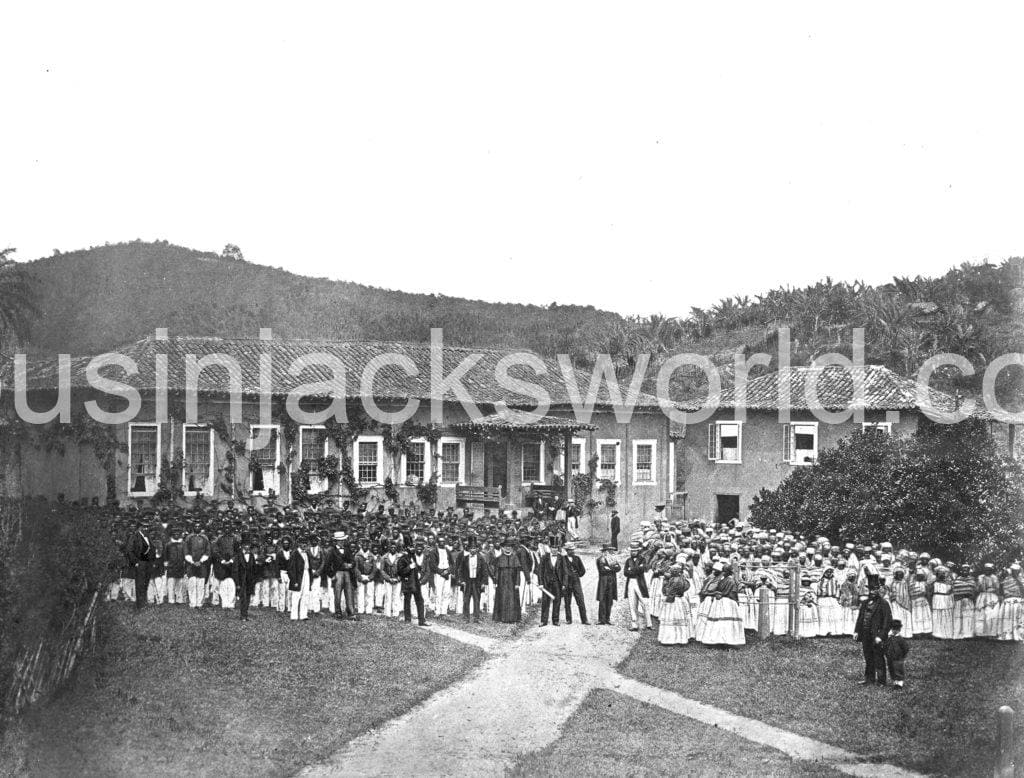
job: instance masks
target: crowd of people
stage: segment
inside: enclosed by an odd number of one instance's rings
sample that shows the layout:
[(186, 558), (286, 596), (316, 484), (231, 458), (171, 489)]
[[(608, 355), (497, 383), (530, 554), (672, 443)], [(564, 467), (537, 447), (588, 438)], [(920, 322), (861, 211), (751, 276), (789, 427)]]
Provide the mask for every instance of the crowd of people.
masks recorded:
[[(244, 620), (251, 606), (281, 611), (297, 622), (319, 613), (353, 620), (372, 614), (405, 618), (425, 625), (427, 613), (479, 619), (484, 612), (497, 621), (518, 622), (527, 606), (539, 603), (541, 625), (571, 622), (573, 604), (582, 623), (588, 622), (581, 580), (587, 570), (576, 550), (564, 511), (475, 512), (452, 508), (436, 512), (344, 506), (340, 509), (190, 510), (172, 508), (111, 510), (109, 523), (124, 560), (108, 597), (133, 601), (137, 607), (159, 603), (236, 608)], [(746, 631), (757, 629), (761, 599), (767, 601), (770, 633), (781, 636), (791, 630), (791, 591), (798, 597), (797, 630), (801, 637), (854, 636), (873, 591), (887, 603), (905, 638), (926, 635), (942, 639), (987, 638), (1008, 641), (1024, 641), (1024, 583), (1019, 562), (999, 570), (987, 563), (977, 570), (881, 542), (857, 545), (764, 530), (736, 521), (725, 524), (667, 521), (660, 506), (652, 520), (644, 520), (620, 553), (615, 534), (596, 559), (598, 624), (610, 624), (612, 603), (621, 595), (628, 601), (630, 630), (657, 628), (661, 644), (744, 645)]]

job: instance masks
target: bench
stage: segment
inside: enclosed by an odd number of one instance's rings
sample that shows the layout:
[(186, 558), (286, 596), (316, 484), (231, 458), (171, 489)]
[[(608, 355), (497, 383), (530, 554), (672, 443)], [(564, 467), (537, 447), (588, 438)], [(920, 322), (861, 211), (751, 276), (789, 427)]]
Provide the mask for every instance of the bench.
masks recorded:
[(456, 501), (457, 505), (462, 506), (470, 503), (479, 504), (485, 507), (500, 507), (502, 498), (502, 487), (472, 486), (456, 485)]

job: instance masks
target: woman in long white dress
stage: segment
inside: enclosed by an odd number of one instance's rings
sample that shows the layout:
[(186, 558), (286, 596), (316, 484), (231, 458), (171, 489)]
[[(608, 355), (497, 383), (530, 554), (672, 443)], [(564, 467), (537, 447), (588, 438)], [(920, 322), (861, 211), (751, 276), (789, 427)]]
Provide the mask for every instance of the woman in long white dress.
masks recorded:
[(663, 645), (687, 644), (693, 638), (693, 633), (688, 600), (685, 595), (690, 585), (682, 565), (674, 562), (667, 573), (663, 592), (662, 609), (659, 621), (658, 642)]

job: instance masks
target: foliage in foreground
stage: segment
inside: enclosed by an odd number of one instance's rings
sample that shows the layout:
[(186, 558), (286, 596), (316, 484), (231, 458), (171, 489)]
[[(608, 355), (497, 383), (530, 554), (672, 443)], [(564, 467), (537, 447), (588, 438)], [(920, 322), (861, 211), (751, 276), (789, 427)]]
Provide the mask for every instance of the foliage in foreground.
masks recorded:
[(1024, 467), (997, 451), (995, 442), (981, 421), (969, 421), (954, 425), (924, 424), (911, 439), (874, 433), (855, 434), (822, 453), (815, 467), (796, 468), (776, 490), (762, 489), (751, 505), (751, 520), (756, 526), (788, 530), (807, 535), (824, 535), (834, 542), (864, 542), (888, 540), (896, 545), (964, 562), (992, 561), (1004, 565), (1024, 555)]
[(38, 646), (40, 641), (57, 639), (77, 609), (82, 607), (97, 588), (105, 587), (117, 568), (118, 552), (98, 514), (76, 506), (38, 501), (3, 500), (0, 504), (0, 642), (0, 689), (7, 693), (16, 656), (24, 646)]

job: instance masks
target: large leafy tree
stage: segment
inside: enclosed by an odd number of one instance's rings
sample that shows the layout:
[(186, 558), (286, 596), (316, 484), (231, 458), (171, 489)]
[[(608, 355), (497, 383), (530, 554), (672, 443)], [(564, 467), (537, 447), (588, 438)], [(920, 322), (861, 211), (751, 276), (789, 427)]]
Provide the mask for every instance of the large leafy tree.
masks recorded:
[(890, 437), (876, 432), (855, 434), (822, 453), (816, 466), (796, 469), (776, 490), (763, 489), (751, 506), (751, 519), (755, 525), (829, 537), (835, 543), (889, 540), (898, 545), (966, 562), (992, 561), (1007, 563), (1024, 555), (1024, 467), (997, 450), (996, 444), (983, 422), (969, 421), (954, 425), (924, 424), (912, 438)]
[(0, 344), (24, 341), (27, 337), (31, 321), (37, 312), (35, 285), (31, 276), (13, 260), (14, 248), (0, 249)]

